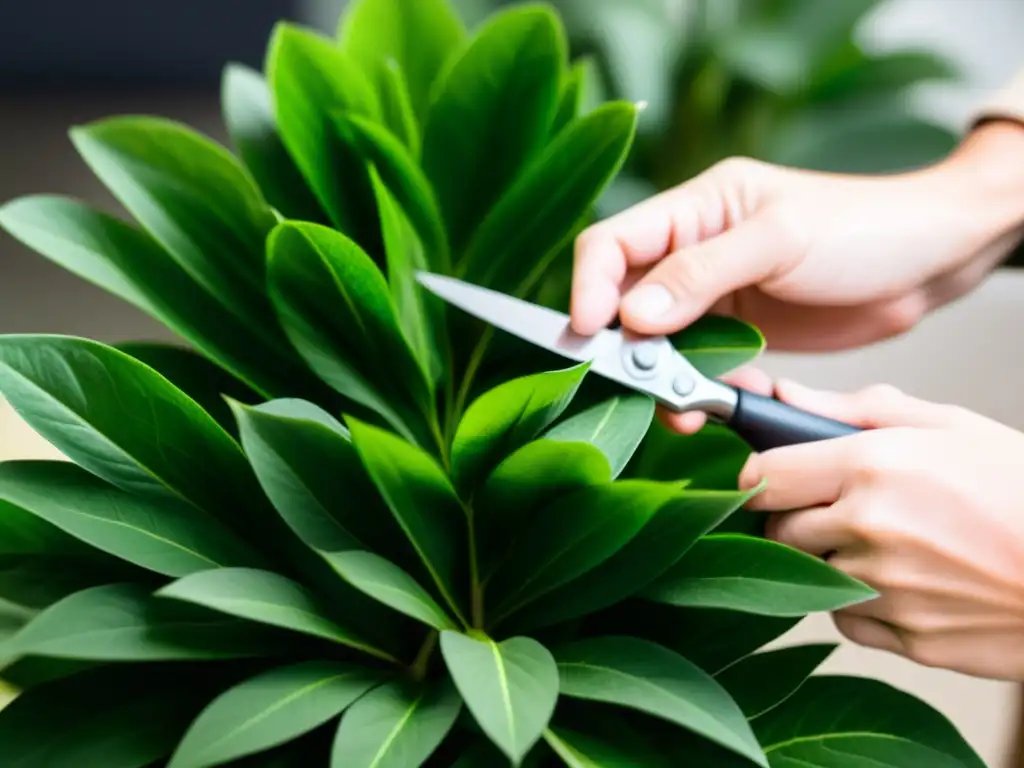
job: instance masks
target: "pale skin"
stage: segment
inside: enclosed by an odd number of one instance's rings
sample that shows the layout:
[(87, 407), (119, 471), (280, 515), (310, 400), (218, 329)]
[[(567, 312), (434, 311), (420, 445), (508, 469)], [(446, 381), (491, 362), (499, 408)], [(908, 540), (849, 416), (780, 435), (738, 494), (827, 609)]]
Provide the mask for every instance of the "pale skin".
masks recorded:
[[(929, 313), (974, 289), (1024, 236), (1024, 125), (994, 120), (975, 129), (948, 158), (926, 169), (883, 177), (857, 177), (804, 172), (741, 159), (727, 161), (684, 184), (590, 228), (577, 241), (571, 314), (575, 331), (590, 335), (618, 316), (625, 327), (641, 333), (674, 333), (707, 311), (736, 315), (760, 327), (771, 350), (826, 352), (863, 346), (907, 332)], [(833, 614), (837, 629), (854, 643), (903, 655), (919, 663), (985, 678), (1024, 681), (1024, 498), (1018, 488), (1024, 469), (1024, 434), (957, 406), (925, 402), (884, 385), (853, 393), (819, 392), (789, 381), (774, 382), (758, 369), (743, 369), (728, 377), (730, 382), (869, 429), (853, 436), (753, 454), (740, 475), (740, 487), (767, 486), (749, 505), (769, 515), (767, 536), (819, 557), (875, 588), (880, 597)], [(704, 424), (702, 414), (663, 414), (658, 416), (676, 430), (691, 434)]]

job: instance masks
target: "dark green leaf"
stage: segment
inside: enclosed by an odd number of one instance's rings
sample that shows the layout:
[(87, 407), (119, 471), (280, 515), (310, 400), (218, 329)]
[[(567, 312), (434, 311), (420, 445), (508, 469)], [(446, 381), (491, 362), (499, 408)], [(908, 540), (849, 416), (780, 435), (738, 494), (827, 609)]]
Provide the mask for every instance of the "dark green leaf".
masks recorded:
[(349, 423), (354, 445), (363, 463), (421, 561), (439, 595), (463, 624), (467, 624), (466, 616), (468, 575), (465, 554), (468, 550), (468, 525), (463, 509), (449, 480), (442, 467), (426, 453), (398, 437), (378, 428), (350, 419)]
[(213, 518), (191, 505), (176, 501), (146, 499), (125, 493), (70, 462), (25, 460), (0, 464), (0, 499), (17, 505), (95, 548), (157, 573), (174, 577), (223, 566), (265, 564), (264, 558), (242, 542)]
[(817, 612), (838, 610), (876, 597), (877, 593), (866, 585), (827, 564), (824, 560), (774, 541), (732, 534), (716, 534), (703, 538), (672, 568), (639, 594), (645, 599), (677, 606), (722, 608), (772, 616), (801, 616)]
[(525, 444), (500, 463), (487, 479), (473, 502), (475, 530), (480, 554), (482, 578), (489, 578), (500, 563), (515, 535), (528, 529), (541, 506), (560, 496), (582, 488), (609, 483), (612, 478), (607, 459), (598, 449), (588, 443), (559, 442), (542, 439)]
[(753, 721), (755, 731), (774, 768), (796, 765), (829, 765), (843, 768), (868, 765), (881, 765), (914, 768), (925, 765), (943, 768), (984, 768), (985, 764), (946, 717), (921, 700), (884, 682), (848, 676), (817, 676), (808, 679), (798, 691), (779, 706)]
[(682, 330), (672, 335), (670, 340), (677, 350), (704, 375), (710, 378), (717, 378), (753, 361), (761, 354), (765, 346), (765, 340), (760, 331), (753, 326), (732, 317), (715, 315), (705, 315)]
[(242, 64), (232, 63), (223, 69), (220, 93), (224, 123), (231, 140), (245, 165), (256, 181), (267, 201), (285, 217), (326, 224), (324, 213), (282, 141), (276, 122), (270, 91), (262, 74)]
[(372, 166), (400, 206), (422, 240), (425, 251), (425, 263), (439, 271), (448, 272), (450, 262), (446, 235), (437, 201), (428, 181), (417, 164), (415, 158), (394, 135), (374, 121), (352, 114), (340, 113), (335, 116), (335, 125), (339, 135), (356, 153)]
[(389, 425), (411, 440), (424, 440), (421, 425), (431, 404), (426, 379), (398, 325), (388, 286), (381, 272), (357, 244), (340, 233), (318, 225), (287, 221), (275, 228), (268, 241), (270, 292), (283, 325), (301, 355), (321, 378), (346, 397), (380, 415)]
[(192, 719), (210, 694), (211, 684), (196, 680), (194, 676), (182, 677), (175, 668), (141, 673), (134, 664), (119, 668), (104, 668), (86, 671), (33, 689), (20, 695), (0, 711), (0, 763), (6, 768), (75, 768), (89, 766), (108, 768), (143, 768), (169, 755)]
[(326, 553), (325, 557), (341, 576), (356, 588), (383, 604), (439, 630), (456, 628), (455, 624), (445, 611), (436, 603), (427, 591), (410, 576), (396, 565), (370, 552), (351, 551)]
[(340, 20), (338, 36), (341, 44), (366, 71), (383, 62), (394, 61), (397, 69), (405, 74), (414, 111), (418, 119), (424, 119), (431, 100), (433, 85), (449, 60), (462, 44), (466, 36), (465, 28), (448, 0), (352, 0)]
[[(504, 618), (531, 602), (592, 571), (620, 551), (633, 539), (664, 505), (680, 493), (675, 486), (639, 481), (622, 481), (617, 483), (590, 487), (561, 496), (545, 506), (527, 531), (511, 544), (504, 564), (488, 585), (489, 599), (494, 600), (496, 618)], [(571, 602), (564, 609), (571, 611)]]
[(398, 202), (381, 179), (375, 168), (371, 170), (382, 223), (385, 245), (387, 268), (387, 281), (391, 290), (399, 323), (412, 349), (434, 388), (449, 377), (446, 352), (451, 345), (445, 334), (445, 309), (439, 297), (425, 291), (416, 278), (417, 272), (428, 269), (427, 258), (421, 241)]
[(592, 207), (605, 187), (619, 171), (629, 152), (636, 128), (637, 110), (633, 104), (619, 102), (603, 105), (575, 122), (553, 139), (507, 190), (476, 230), (465, 257), (466, 280), (490, 286), (517, 296), (532, 288), (550, 266), (551, 261), (577, 233), (580, 221), (587, 221)]
[(247, 680), (223, 693), (209, 704), (190, 727), (175, 751), (167, 768), (208, 768), (284, 744), (326, 723), (383, 680), (382, 674), (353, 665), (335, 662), (311, 661), (275, 668)]
[(585, 732), (579, 730), (555, 726), (545, 732), (546, 741), (569, 768), (669, 768), (672, 764), (663, 756), (655, 752), (650, 744), (635, 738), (623, 739), (621, 728), (609, 733), (608, 723), (602, 721), (599, 728), (593, 727)]
[(749, 494), (699, 491), (679, 489), (658, 506), (654, 515), (624, 547), (594, 569), (528, 606), (514, 620), (515, 627), (541, 627), (578, 618), (613, 605), (635, 594), (660, 576), (682, 557), (696, 541), (749, 499)]
[(481, 481), (500, 462), (534, 438), (562, 414), (573, 398), (589, 368), (589, 364), (580, 364), (566, 369), (525, 376), (508, 381), (483, 394), (473, 402), (462, 417), (457, 429), (452, 446), (452, 474), (459, 488)]
[(287, 342), (279, 331), (279, 341), (268, 341), (223, 305), (220, 298), (204, 289), (149, 236), (128, 225), (70, 199), (41, 195), (22, 198), (0, 208), (0, 224), (21, 242), (72, 273), (108, 291), (146, 312), (263, 394), (284, 392), (318, 397), (329, 390), (309, 373), (293, 350), (280, 342)]
[(436, 93), (427, 117), (423, 145), (423, 167), (437, 194), (453, 251), (460, 254), (485, 216), (520, 171), (545, 144), (557, 109), (561, 73), (567, 54), (559, 17), (548, 7), (531, 3), (526, 6), (500, 10), (490, 15), (435, 83)]
[(554, 712), (559, 690), (559, 673), (554, 658), (546, 648), (532, 638), (514, 637), (499, 643), (484, 636), (469, 636), (456, 632), (446, 631), (441, 633), (440, 646), (447, 667), (466, 705), (483, 731), (515, 765), (519, 765), (530, 750), (540, 739)]
[(88, 660), (60, 659), (45, 657), (27, 657), (14, 662), (3, 668), (0, 672), (0, 677), (22, 691), (38, 687), (46, 683), (69, 677), (80, 672), (102, 666), (102, 662)]
[(339, 643), (385, 660), (395, 661), (388, 653), (372, 647), (366, 640), (350, 629), (341, 626), (331, 618), (331, 608), (301, 585), (275, 573), (247, 568), (222, 568), (202, 572), (181, 578), (155, 592), (156, 596), (185, 602), (250, 621), (297, 632)]
[(279, 634), (266, 631), (250, 622), (227, 619), (219, 613), (171, 604), (150, 596), (149, 590), (140, 585), (114, 584), (87, 589), (69, 596), (40, 612), (26, 627), (0, 647), (1, 654), (45, 655), (58, 658), (117, 661), (165, 661), (179, 659), (225, 659), (270, 655), (292, 651)]
[(623, 636), (609, 636), (574, 642), (557, 649), (555, 653), (561, 678), (561, 694), (631, 708), (674, 723), (767, 768), (768, 763), (743, 714), (727, 692), (708, 674), (680, 655), (649, 641)]
[(735, 491), (738, 486), (738, 477), (751, 453), (750, 446), (726, 426), (710, 423), (693, 435), (684, 435), (667, 428), (659, 421), (654, 421), (642, 446), (628, 472), (630, 476), (662, 481), (688, 481), (691, 488), (706, 490)]
[(559, 105), (550, 134), (554, 136), (583, 114), (587, 80), (591, 73), (589, 69), (592, 64), (592, 59), (585, 58), (574, 63), (564, 80), (562, 84)]
[(73, 462), (128, 492), (155, 498), (182, 498), (223, 519), (245, 513), (247, 525), (264, 503), (241, 448), (205, 411), (156, 372), (126, 354), (97, 342), (72, 337), (11, 335), (0, 338), (0, 391), (27, 423)]
[(331, 768), (415, 768), (423, 764), (441, 743), (453, 726), (462, 708), (462, 702), (450, 680), (444, 679), (424, 685), (418, 685), (396, 682), (380, 686), (361, 698), (344, 713), (333, 745)]
[(748, 720), (760, 716), (783, 702), (796, 692), (814, 672), (839, 647), (834, 644), (806, 644), (755, 653), (740, 660), (718, 672), (715, 676), (741, 708)]
[(116, 344), (116, 348), (154, 369), (201, 406), (219, 425), (233, 437), (237, 437), (237, 426), (225, 398), (227, 397), (249, 403), (259, 401), (259, 395), (210, 358), (183, 347), (152, 342), (134, 341)]
[(808, 97), (816, 102), (834, 99), (858, 98), (879, 92), (906, 95), (906, 90), (925, 82), (957, 80), (958, 72), (951, 61), (929, 51), (919, 50), (905, 50), (869, 55), (855, 47), (851, 62), (817, 82)]
[(276, 219), (250, 176), (227, 150), (179, 123), (156, 117), (116, 117), (72, 129), (71, 138), (80, 154), (118, 200), (202, 287), (218, 298), (240, 318), (275, 343), (279, 341), (270, 321), (264, 286), (264, 242)]
[(381, 253), (379, 225), (365, 163), (344, 144), (336, 139), (332, 115), (342, 111), (377, 119), (380, 106), (370, 82), (352, 59), (323, 35), (288, 22), (278, 22), (274, 28), (267, 53), (267, 76), (273, 97), (274, 112), (283, 142), (333, 224), (374, 257)]
[(655, 403), (651, 398), (644, 395), (622, 395), (611, 398), (576, 415), (558, 424), (543, 435), (546, 440), (589, 443), (600, 449), (607, 458), (611, 466), (613, 478), (618, 476), (630, 460), (647, 433), (654, 417)]

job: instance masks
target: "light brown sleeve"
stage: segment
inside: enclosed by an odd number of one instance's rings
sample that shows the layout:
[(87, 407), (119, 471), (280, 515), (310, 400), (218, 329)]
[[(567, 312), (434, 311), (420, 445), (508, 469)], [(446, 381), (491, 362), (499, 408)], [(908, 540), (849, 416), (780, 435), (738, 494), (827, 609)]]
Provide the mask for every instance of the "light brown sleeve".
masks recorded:
[(1024, 68), (1015, 74), (1010, 81), (982, 101), (974, 111), (969, 122), (969, 126), (973, 127), (984, 121), (995, 119), (1005, 119), (1017, 121), (1024, 123)]

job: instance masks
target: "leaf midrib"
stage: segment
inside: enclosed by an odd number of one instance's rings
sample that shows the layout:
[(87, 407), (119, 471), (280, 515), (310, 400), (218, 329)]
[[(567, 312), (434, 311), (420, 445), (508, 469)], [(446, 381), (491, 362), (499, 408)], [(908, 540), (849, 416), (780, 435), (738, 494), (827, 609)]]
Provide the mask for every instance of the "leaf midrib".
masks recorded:
[(398, 737), (421, 703), (423, 699), (423, 695), (421, 695), (411, 703), (403, 715), (390, 732), (371, 762), (368, 768), (377, 768)]

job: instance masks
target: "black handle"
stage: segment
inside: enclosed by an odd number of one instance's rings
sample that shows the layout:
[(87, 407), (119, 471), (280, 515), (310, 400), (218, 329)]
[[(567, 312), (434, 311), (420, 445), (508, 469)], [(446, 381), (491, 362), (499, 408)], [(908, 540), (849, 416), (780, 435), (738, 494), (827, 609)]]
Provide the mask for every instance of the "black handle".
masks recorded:
[(802, 410), (778, 400), (737, 388), (737, 405), (728, 425), (757, 452), (765, 451), (773, 448), (840, 437), (860, 432), (860, 428)]

